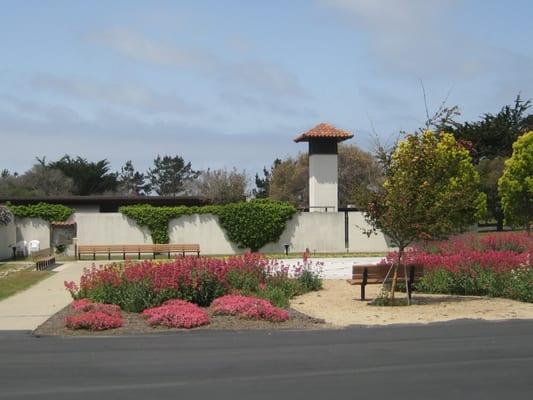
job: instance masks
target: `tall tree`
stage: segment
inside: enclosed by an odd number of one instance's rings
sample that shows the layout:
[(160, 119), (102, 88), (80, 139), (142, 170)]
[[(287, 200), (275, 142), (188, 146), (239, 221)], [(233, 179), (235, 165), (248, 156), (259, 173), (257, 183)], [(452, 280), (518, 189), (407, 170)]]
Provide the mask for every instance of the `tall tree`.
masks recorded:
[(449, 234), (460, 230), (477, 221), (486, 208), (486, 196), (478, 191), (479, 176), (471, 161), (470, 153), (457, 142), (451, 133), (438, 135), (428, 131), (421, 134), (407, 136), (405, 140), (400, 141), (393, 154), (383, 187), (377, 191), (367, 191), (364, 196), (365, 217), (371, 228), (366, 232), (369, 234), (378, 229), (385, 233), (399, 249), (397, 261), (393, 266), (392, 286), (389, 298), (394, 302), (394, 293), (399, 270), (406, 247), (415, 241), (442, 238)]
[(90, 162), (79, 156), (75, 158), (71, 158), (68, 154), (57, 161), (49, 163), (47, 166), (62, 171), (64, 175), (72, 179), (74, 186), (73, 194), (78, 195), (87, 195), (100, 194), (108, 192), (115, 192), (118, 187), (117, 173), (110, 172), (110, 167), (109, 162), (105, 159), (95, 162)]
[(49, 167), (41, 163), (38, 163), (20, 177), (21, 183), (24, 186), (36, 196), (63, 196), (72, 194), (74, 187), (73, 180), (69, 178), (59, 169)]
[(148, 170), (147, 177), (149, 178), (152, 188), (158, 195), (165, 196), (176, 196), (183, 192), (185, 188), (185, 184), (197, 178), (200, 172), (193, 170), (190, 162), (186, 163), (182, 157), (177, 155), (173, 157), (169, 156), (161, 157), (159, 154), (154, 160), (154, 167)]
[(505, 166), (503, 174), (499, 181), (499, 189), (502, 200), (502, 205), (507, 222), (511, 224), (518, 224), (525, 227), (529, 235), (531, 231), (531, 225), (533, 222), (533, 130), (521, 136), (514, 144), (512, 156), (505, 162)]
[(503, 230), (504, 215), (501, 206), (501, 199), (498, 190), (498, 181), (503, 172), (505, 158), (501, 157), (496, 157), (492, 159), (483, 159), (475, 166), (480, 176), (480, 190), (486, 194), (487, 198), (487, 217), (495, 219), (496, 221), (498, 231)]
[(297, 157), (289, 157), (274, 164), (271, 174), (269, 186), (269, 197), (275, 200), (289, 202), (298, 207), (306, 207), (308, 204), (308, 155), (304, 153), (300, 153)]
[(210, 170), (202, 171), (197, 179), (188, 186), (191, 193), (205, 198), (216, 204), (223, 204), (241, 201), (245, 200), (246, 196), (246, 190), (248, 179), (245, 171), (239, 171), (235, 168), (231, 170), (223, 169)]
[(150, 183), (147, 183), (145, 174), (135, 170), (132, 160), (128, 160), (121, 168), (121, 170), (118, 176), (119, 190), (124, 193), (128, 195), (137, 195), (135, 196), (145, 195), (149, 194), (151, 190)]
[(444, 131), (452, 132), (457, 139), (467, 141), (472, 144), (474, 164), (483, 159), (491, 159), (497, 157), (509, 158), (512, 153), (512, 146), (519, 136), (532, 128), (533, 121), (532, 115), (527, 113), (532, 104), (530, 100), (523, 100), (519, 94), (512, 105), (505, 105), (497, 114), (485, 113), (479, 121), (445, 126), (442, 127)]
[[(339, 145), (338, 167), (339, 203), (341, 207), (357, 202), (357, 193), (361, 188), (376, 187), (380, 185), (382, 180), (382, 174), (381, 169), (372, 155), (352, 145)], [(307, 154), (301, 153), (296, 158), (290, 157), (283, 160), (277, 160), (271, 169), (269, 194), (273, 199), (290, 202), (299, 207), (308, 207), (308, 191), (309, 171)]]

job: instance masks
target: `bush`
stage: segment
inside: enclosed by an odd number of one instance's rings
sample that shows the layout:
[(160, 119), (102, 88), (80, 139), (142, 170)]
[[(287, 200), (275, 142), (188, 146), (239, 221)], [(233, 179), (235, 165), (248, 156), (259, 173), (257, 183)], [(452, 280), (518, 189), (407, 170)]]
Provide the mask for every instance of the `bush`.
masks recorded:
[[(533, 303), (533, 239), (524, 233), (504, 233), (487, 235), (479, 237), (471, 234), (454, 237), (447, 241), (426, 243), (415, 247), (412, 251), (407, 252), (404, 260), (407, 264), (420, 265), (424, 267), (424, 276), (416, 285), (416, 290), (423, 292), (468, 295), (479, 295), (495, 297), (504, 297)], [(394, 255), (389, 255), (389, 262), (394, 259)]]
[(70, 329), (87, 329), (93, 331), (98, 331), (117, 328), (123, 325), (120, 307), (110, 304), (95, 303), (87, 299), (81, 299), (73, 302), (70, 307), (76, 314), (66, 317), (66, 326)]
[(12, 222), (13, 218), (13, 214), (12, 213), (8, 208), (2, 205), (0, 205), (0, 225), (7, 225)]
[(122, 310), (133, 312), (139, 312), (145, 309), (155, 307), (170, 299), (181, 299), (203, 306), (208, 306), (215, 298), (227, 293), (231, 286), (227, 279), (228, 271), (241, 271), (233, 274), (246, 274), (259, 275), (265, 268), (267, 261), (262, 255), (249, 253), (243, 255), (220, 259), (204, 257), (199, 258), (195, 257), (178, 258), (170, 262), (161, 263), (154, 261), (147, 261), (122, 265), (114, 264), (87, 269), (81, 277), (79, 286), (73, 282), (65, 282), (65, 285), (75, 299), (87, 298), (93, 301), (119, 305)]
[(171, 220), (185, 215), (200, 214), (212, 214), (218, 216), (220, 225), (226, 232), (230, 240), (241, 248), (249, 248), (255, 252), (268, 243), (277, 241), (284, 230), (287, 222), (297, 210), (291, 204), (267, 199), (255, 199), (250, 201), (219, 205), (186, 207), (187, 206), (165, 207), (156, 207), (148, 205), (137, 205), (120, 207), (119, 211), (128, 217), (136, 221), (139, 225), (148, 227), (154, 243), (168, 243), (169, 239), (168, 232), (168, 225)]
[(123, 322), (121, 316), (112, 316), (104, 312), (98, 311), (91, 311), (66, 317), (66, 326), (70, 329), (76, 330), (79, 329), (87, 329), (93, 331), (99, 331), (117, 328), (122, 326)]
[(46, 221), (50, 222), (65, 221), (74, 213), (74, 209), (60, 204), (50, 204), (40, 202), (42, 203), (27, 205), (16, 205), (8, 204), (8, 207), (15, 216), (22, 218), (41, 218)]
[(289, 316), (288, 312), (280, 308), (275, 307), (268, 301), (254, 297), (235, 295), (227, 295), (216, 299), (213, 303), (211, 307), (215, 315), (232, 315), (247, 319), (261, 320), (265, 320), (273, 322), (282, 322), (288, 320)]
[(148, 324), (153, 326), (158, 325), (175, 328), (182, 328), (189, 329), (209, 324), (209, 318), (206, 312), (194, 304), (181, 300), (171, 300), (166, 302), (161, 306), (144, 310), (142, 314), (145, 318)]

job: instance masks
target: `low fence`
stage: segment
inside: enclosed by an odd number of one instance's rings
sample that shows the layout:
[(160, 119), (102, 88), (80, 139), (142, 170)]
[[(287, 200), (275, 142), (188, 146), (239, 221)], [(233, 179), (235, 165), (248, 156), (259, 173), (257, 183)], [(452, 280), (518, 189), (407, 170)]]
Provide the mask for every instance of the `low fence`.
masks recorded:
[[(389, 250), (389, 244), (383, 234), (367, 236), (361, 230), (368, 227), (361, 212), (314, 213), (299, 213), (287, 222), (287, 227), (277, 242), (268, 244), (261, 249), (263, 253), (284, 253), (284, 245), (288, 243), (290, 252), (304, 252), (306, 248), (313, 252), (384, 252)], [(132, 244), (153, 243), (148, 229), (140, 226), (134, 221), (119, 213), (74, 213), (77, 229), (77, 243), (82, 244)], [(169, 225), (170, 243), (199, 243), (202, 254), (235, 254), (245, 251), (229, 241), (225, 232), (219, 224), (217, 216), (208, 214), (197, 215), (179, 217), (171, 221)], [(41, 240), (41, 248), (50, 246), (50, 229), (47, 222), (37, 219), (17, 219), (17, 240)]]

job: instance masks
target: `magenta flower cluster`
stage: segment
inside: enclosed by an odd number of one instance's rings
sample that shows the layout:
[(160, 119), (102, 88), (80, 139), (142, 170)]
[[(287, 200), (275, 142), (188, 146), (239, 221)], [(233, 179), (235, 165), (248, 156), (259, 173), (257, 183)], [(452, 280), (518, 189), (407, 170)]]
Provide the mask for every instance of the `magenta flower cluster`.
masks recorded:
[(66, 318), (66, 326), (70, 329), (85, 329), (93, 331), (99, 331), (117, 328), (122, 326), (123, 324), (120, 308), (115, 305), (98, 303), (94, 303), (87, 299), (81, 299), (73, 302), (72, 301), (71, 308), (75, 313)]
[(264, 256), (258, 253), (247, 253), (242, 255), (225, 258), (191, 257), (177, 258), (169, 262), (160, 262), (148, 260), (134, 263), (129, 261), (123, 266), (114, 264), (97, 267), (93, 265), (91, 269), (85, 269), (78, 286), (75, 282), (65, 282), (65, 286), (75, 298), (85, 297), (90, 291), (103, 285), (117, 288), (125, 283), (148, 282), (155, 293), (171, 289), (178, 290), (185, 287), (196, 288), (201, 284), (201, 280), (207, 273), (227, 287), (226, 276), (229, 271), (237, 269), (251, 272), (255, 271), (259, 274), (264, 274), (267, 269), (268, 261)]
[[(471, 234), (455, 236), (445, 241), (427, 243), (416, 246), (405, 254), (403, 263), (423, 266), (426, 271), (432, 271), (443, 269), (453, 273), (468, 272), (475, 273), (475, 269), (486, 269), (498, 273), (503, 273), (522, 268), (533, 267), (533, 238), (529, 237), (524, 233), (504, 233), (502, 234), (491, 234), (479, 237)], [(393, 253), (387, 257), (387, 264), (395, 261), (397, 254)]]
[(282, 322), (288, 320), (289, 316), (288, 312), (282, 309), (275, 307), (269, 302), (263, 299), (248, 296), (236, 295), (225, 295), (214, 300), (211, 306), (214, 315), (232, 315), (247, 319), (260, 320), (265, 320), (273, 322)]
[(185, 301), (175, 299), (177, 300), (169, 300), (160, 306), (144, 310), (141, 315), (146, 319), (148, 324), (153, 326), (158, 325), (168, 327), (189, 329), (209, 324), (209, 318), (206, 312), (196, 305)]

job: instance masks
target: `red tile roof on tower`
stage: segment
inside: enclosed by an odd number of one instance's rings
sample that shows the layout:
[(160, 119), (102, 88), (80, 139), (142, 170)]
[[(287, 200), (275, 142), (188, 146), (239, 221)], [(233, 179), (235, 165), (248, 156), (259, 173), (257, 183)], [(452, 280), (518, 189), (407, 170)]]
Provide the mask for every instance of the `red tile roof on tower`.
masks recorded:
[(311, 139), (334, 139), (338, 142), (346, 140), (351, 138), (354, 136), (352, 133), (336, 128), (333, 126), (326, 123), (321, 123), (310, 130), (300, 135), (293, 140), (296, 142), (305, 142)]

